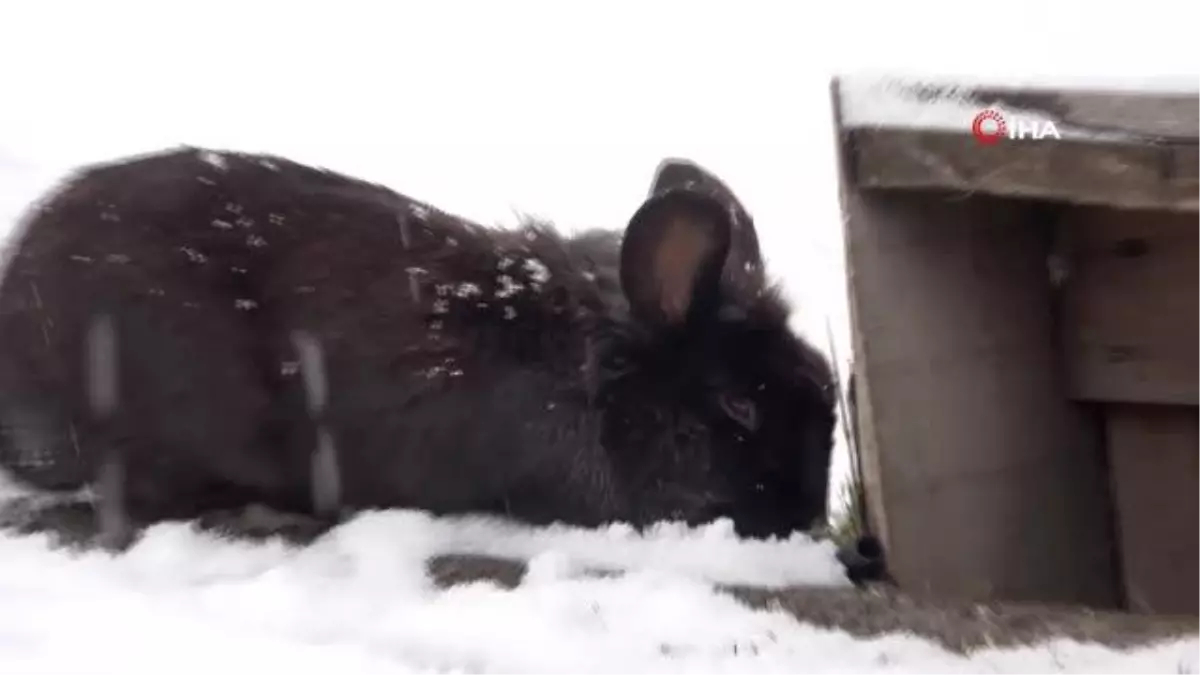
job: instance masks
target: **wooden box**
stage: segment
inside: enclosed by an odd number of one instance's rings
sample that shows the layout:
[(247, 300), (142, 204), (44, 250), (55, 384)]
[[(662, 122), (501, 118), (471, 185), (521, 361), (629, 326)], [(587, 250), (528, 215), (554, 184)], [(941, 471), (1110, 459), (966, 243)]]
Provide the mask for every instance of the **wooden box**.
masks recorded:
[[(1157, 613), (1197, 614), (1198, 540), (1198, 213), (1198, 97), (1196, 91), (1096, 91), (936, 85), (882, 79), (840, 78), (833, 85), (855, 364), (859, 451), (871, 525), (884, 541), (894, 577), (910, 591), (974, 598), (1074, 603)], [(1055, 132), (994, 139), (972, 131), (974, 120), (987, 109), (1018, 128)]]

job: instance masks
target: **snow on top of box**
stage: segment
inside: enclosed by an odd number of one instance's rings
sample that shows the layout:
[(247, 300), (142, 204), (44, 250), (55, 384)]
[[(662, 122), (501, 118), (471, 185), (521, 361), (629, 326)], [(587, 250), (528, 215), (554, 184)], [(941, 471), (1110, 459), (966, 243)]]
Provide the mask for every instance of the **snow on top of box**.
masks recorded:
[(839, 75), (840, 81), (863, 83), (886, 81), (934, 87), (959, 87), (966, 90), (984, 88), (991, 89), (1127, 93), (1200, 95), (1200, 73), (1186, 77), (1176, 76), (1096, 76), (1032, 75), (1028, 74), (1000, 76), (978, 76), (959, 74), (903, 74), (869, 70)]
[(1132, 135), (1118, 131), (1099, 131), (1073, 126), (1043, 111), (1032, 110), (1007, 103), (980, 100), (976, 93), (980, 89), (1039, 92), (1060, 91), (1172, 94), (1192, 94), (1200, 91), (1197, 79), (1172, 77), (1150, 78), (1016, 77), (1012, 78), (928, 77), (904, 77), (874, 74), (856, 74), (838, 77), (838, 93), (842, 124), (847, 127), (897, 127), (969, 133), (974, 119), (984, 109), (995, 110), (1003, 115), (1018, 115), (1028, 122), (1037, 125), (1053, 122), (1061, 137), (1094, 140), (1128, 140)]
[(979, 105), (970, 99), (967, 91), (959, 88), (943, 88), (934, 99), (921, 94), (919, 85), (913, 82), (891, 78), (875, 78), (859, 77), (840, 80), (838, 89), (843, 125), (851, 127), (877, 127), (897, 126), (960, 131), (969, 129), (972, 120), (979, 110)]

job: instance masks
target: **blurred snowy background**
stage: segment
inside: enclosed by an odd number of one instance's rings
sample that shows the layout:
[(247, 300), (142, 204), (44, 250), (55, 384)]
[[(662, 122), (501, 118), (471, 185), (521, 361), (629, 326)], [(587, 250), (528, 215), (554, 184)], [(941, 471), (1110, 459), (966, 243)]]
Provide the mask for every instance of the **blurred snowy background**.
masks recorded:
[[(828, 83), (834, 72), (879, 71), (1025, 82), (1145, 84), (1149, 79), (1197, 82), (1194, 2), (825, 2), (562, 2), (252, 1), (154, 2), (41, 0), (0, 6), (0, 228), (7, 228), (37, 194), (78, 164), (181, 144), (277, 153), (379, 182), (477, 221), (512, 224), (518, 212), (550, 217), (564, 227), (622, 226), (644, 196), (657, 161), (668, 155), (688, 156), (720, 174), (756, 216), (769, 269), (784, 280), (798, 308), (796, 327), (823, 346), (829, 320), (843, 371), (850, 349)], [(374, 520), (305, 555), (207, 542), (168, 527), (121, 564), (100, 556), (69, 559), (34, 541), (0, 537), (0, 673), (206, 671), (231, 664), (303, 672), (339, 667), (362, 672), (618, 670), (924, 670), (1176, 669), (1179, 655), (1168, 650), (1122, 660), (1074, 646), (1071, 658), (1034, 651), (962, 662), (914, 640), (866, 645), (736, 607), (692, 582), (698, 579), (760, 580), (749, 561), (752, 548), (719, 528), (661, 536), (710, 539), (716, 548), (686, 549), (691, 565), (674, 566), (660, 553), (630, 553), (623, 565), (667, 575), (606, 582), (548, 581), (515, 595), (477, 589), (430, 596), (394, 558), (453, 547), (412, 521), (391, 531)], [(798, 563), (791, 580), (842, 584), (829, 569), (829, 551), (798, 540), (773, 545), (772, 554)], [(762, 631), (786, 637), (739, 656), (717, 645)], [(587, 560), (630, 536), (600, 532), (578, 559)], [(612, 613), (607, 622), (575, 613), (588, 596)], [(576, 550), (549, 535), (527, 555)], [(845, 448), (838, 444), (834, 491), (847, 476)], [(673, 640), (686, 647), (673, 658), (652, 647)], [(80, 660), (66, 648), (93, 653)]]

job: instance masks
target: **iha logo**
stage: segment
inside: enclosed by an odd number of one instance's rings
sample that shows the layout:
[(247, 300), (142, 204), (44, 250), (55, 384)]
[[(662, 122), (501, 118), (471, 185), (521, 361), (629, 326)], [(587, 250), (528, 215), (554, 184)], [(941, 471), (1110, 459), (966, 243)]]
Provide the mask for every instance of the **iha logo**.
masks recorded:
[(1048, 136), (1057, 139), (1061, 137), (1053, 121), (1011, 115), (1007, 116), (995, 109), (985, 109), (976, 115), (972, 121), (971, 133), (980, 145), (996, 145), (1001, 139), (1018, 140), (1042, 140)]

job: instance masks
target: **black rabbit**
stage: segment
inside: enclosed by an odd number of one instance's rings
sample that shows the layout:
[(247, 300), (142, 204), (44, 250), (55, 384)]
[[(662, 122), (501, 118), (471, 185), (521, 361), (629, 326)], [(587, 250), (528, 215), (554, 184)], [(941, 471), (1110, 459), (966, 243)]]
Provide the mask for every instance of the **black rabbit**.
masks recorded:
[(745, 536), (785, 535), (824, 519), (836, 397), (828, 361), (788, 328), (789, 308), (765, 275), (752, 218), (725, 184), (690, 161), (664, 160), (649, 194), (623, 230), (564, 236), (545, 223), (529, 222), (514, 230), (487, 228), (439, 211), (383, 187), (276, 157), (184, 148), (84, 169), (32, 210), (18, 235), (0, 287), (0, 464), (31, 485), (57, 490), (94, 485), (105, 541), (121, 547), (140, 524), (258, 507), (334, 521), (340, 513), (365, 508), (409, 507), (438, 513), (495, 512), (532, 523), (703, 522), (726, 515)]

